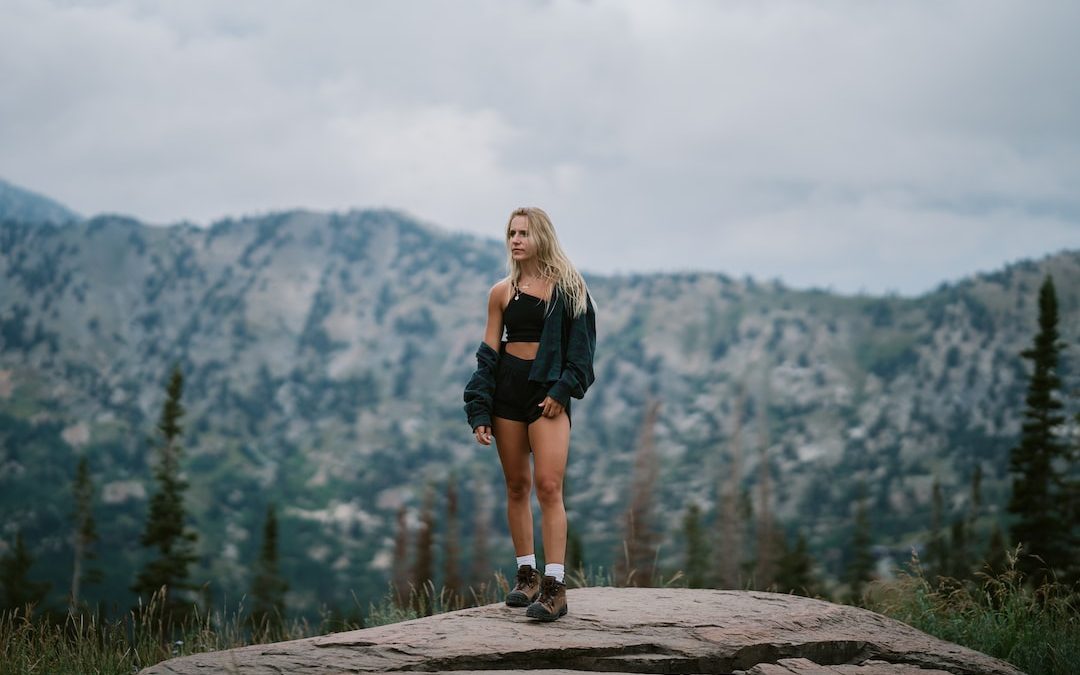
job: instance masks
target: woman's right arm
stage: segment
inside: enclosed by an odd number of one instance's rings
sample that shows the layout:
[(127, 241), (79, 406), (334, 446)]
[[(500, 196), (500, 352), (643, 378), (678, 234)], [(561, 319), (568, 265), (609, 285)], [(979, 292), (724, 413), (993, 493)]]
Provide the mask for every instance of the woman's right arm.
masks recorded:
[(499, 349), (503, 331), (503, 315), (502, 302), (506, 294), (506, 284), (505, 280), (496, 283), (489, 292), (488, 307), (488, 317), (484, 337), (484, 342), (495, 351), (499, 353)]
[(479, 444), (491, 445), (491, 407), (495, 385), (495, 372), (499, 355), (499, 344), (501, 340), (503, 327), (502, 318), (502, 301), (506, 291), (504, 281), (494, 284), (489, 294), (488, 305), (488, 318), (483, 341), (477, 352), (477, 368), (464, 391), (465, 409), (469, 423)]

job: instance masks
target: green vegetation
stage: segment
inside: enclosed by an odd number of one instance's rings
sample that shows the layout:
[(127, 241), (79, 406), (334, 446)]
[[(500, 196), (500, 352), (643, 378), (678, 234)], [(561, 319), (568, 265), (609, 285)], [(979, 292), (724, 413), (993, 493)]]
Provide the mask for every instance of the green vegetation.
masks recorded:
[(177, 592), (194, 590), (195, 586), (188, 581), (190, 565), (198, 560), (194, 547), (198, 535), (187, 528), (183, 497), (187, 484), (180, 476), (180, 464), (181, 450), (179, 440), (182, 430), (179, 421), (185, 412), (180, 402), (183, 389), (183, 377), (179, 367), (174, 367), (167, 388), (167, 398), (163, 406), (158, 427), (161, 437), (158, 463), (154, 471), (159, 490), (152, 497), (141, 544), (156, 550), (158, 557), (147, 563), (140, 572), (131, 590), (144, 599), (164, 589), (162, 610), (167, 617), (176, 618), (188, 611), (189, 603), (178, 597)]
[(924, 574), (917, 557), (913, 558), (910, 568), (895, 581), (873, 585), (867, 595), (869, 608), (909, 624), (939, 638), (965, 646), (1009, 662), (1030, 675), (1073, 675), (1080, 660), (1080, 608), (1077, 597), (1064, 585), (1048, 580), (1036, 588), (1026, 582), (1017, 562), (1023, 558), (1020, 547), (1008, 553), (1005, 568), (999, 571), (989, 569), (979, 574), (977, 581), (963, 581), (941, 576), (936, 585)]

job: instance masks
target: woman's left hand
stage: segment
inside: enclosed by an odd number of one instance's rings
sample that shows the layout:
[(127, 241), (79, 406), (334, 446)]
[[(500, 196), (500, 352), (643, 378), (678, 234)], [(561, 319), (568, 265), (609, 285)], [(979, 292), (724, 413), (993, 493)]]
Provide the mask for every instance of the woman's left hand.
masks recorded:
[(543, 407), (542, 415), (545, 417), (552, 418), (557, 416), (563, 412), (564, 406), (554, 399), (547, 395), (542, 403), (538, 404), (538, 407)]

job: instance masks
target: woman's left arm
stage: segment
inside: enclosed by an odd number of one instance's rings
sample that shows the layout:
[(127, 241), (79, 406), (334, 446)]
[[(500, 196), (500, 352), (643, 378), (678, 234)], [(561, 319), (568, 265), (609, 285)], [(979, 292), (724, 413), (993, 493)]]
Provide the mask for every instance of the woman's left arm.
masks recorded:
[(591, 297), (586, 297), (586, 311), (582, 314), (569, 319), (569, 332), (565, 364), (560, 377), (549, 390), (547, 395), (565, 407), (568, 403), (570, 397), (581, 399), (594, 380), (593, 361), (596, 339), (595, 325), (596, 319)]

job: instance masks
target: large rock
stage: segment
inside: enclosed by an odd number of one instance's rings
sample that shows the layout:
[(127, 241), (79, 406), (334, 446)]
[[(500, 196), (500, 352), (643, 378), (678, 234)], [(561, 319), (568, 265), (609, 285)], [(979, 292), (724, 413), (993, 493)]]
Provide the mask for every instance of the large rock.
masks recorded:
[(740, 673), (748, 675), (804, 675), (823, 673), (834, 675), (990, 675), (1017, 675), (1020, 671), (1005, 663), (969, 649), (937, 639), (904, 624), (869, 611), (796, 596), (757, 592), (675, 589), (587, 588), (568, 591), (569, 615), (554, 623), (542, 623), (526, 618), (523, 610), (495, 604), (384, 626), (286, 642), (176, 658), (143, 670), (143, 675), (226, 672), (246, 675), (291, 673), (314, 674), (371, 673), (412, 671), (465, 673), (531, 670), (538, 674), (595, 671), (634, 673)]

